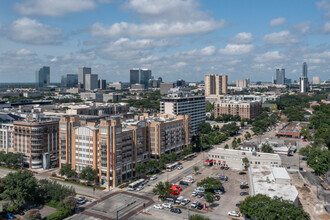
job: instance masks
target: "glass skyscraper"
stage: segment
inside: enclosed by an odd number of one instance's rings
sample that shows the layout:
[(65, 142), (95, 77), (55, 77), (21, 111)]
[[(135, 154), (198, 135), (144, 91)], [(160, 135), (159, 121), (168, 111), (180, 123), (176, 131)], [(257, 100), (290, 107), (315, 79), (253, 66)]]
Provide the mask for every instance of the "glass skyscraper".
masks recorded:
[(36, 71), (36, 87), (38, 88), (46, 86), (50, 84), (50, 67), (44, 66), (38, 71)]

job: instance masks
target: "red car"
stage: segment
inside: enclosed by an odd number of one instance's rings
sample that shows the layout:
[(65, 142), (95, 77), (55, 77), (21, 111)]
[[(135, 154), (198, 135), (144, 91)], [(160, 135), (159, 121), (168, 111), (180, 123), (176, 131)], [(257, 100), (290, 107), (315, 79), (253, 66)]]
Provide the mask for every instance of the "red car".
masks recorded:
[(179, 195), (182, 190), (182, 188), (176, 185), (171, 185), (173, 186), (169, 189), (171, 190), (170, 194), (175, 195)]
[(307, 142), (307, 139), (303, 139), (302, 138), (303, 142)]

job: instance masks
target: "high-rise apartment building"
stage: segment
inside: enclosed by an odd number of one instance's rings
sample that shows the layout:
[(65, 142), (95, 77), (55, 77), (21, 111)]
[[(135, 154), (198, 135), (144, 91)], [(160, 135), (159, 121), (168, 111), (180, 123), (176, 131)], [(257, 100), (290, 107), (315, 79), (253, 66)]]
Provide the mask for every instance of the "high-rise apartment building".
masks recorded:
[(236, 87), (245, 88), (247, 88), (249, 83), (249, 79), (240, 79), (242, 80), (237, 80), (236, 83)]
[(64, 88), (68, 88), (77, 87), (78, 85), (78, 75), (76, 74), (66, 74), (61, 77), (61, 87)]
[(300, 77), (300, 92), (303, 93), (307, 92), (308, 90), (308, 83), (309, 85), (308, 80), (307, 74), (308, 72), (307, 64), (308, 63), (304, 62), (302, 68), (302, 77)]
[(84, 86), (85, 90), (93, 90), (98, 88), (98, 75), (96, 74), (86, 74), (85, 77), (85, 84)]
[(205, 96), (216, 96), (227, 93), (227, 85), (228, 77), (227, 75), (223, 75), (211, 74), (209, 75), (205, 75), (204, 79), (205, 85)]
[(276, 84), (281, 84), (281, 85), (285, 84), (285, 69), (283, 68), (279, 69), (276, 69)]
[(85, 88), (85, 75), (87, 74), (91, 74), (91, 68), (87, 67), (79, 67), (78, 70), (78, 83), (80, 86), (80, 88)]
[(137, 163), (145, 162), (153, 158), (158, 159), (167, 153), (175, 152), (180, 153), (182, 149), (190, 144), (190, 135), (189, 116), (154, 115), (150, 116), (146, 114), (126, 121), (117, 117), (91, 122), (80, 120), (76, 117), (63, 117), (60, 121), (60, 166), (67, 163), (71, 165), (74, 170), (79, 173), (83, 168), (89, 166), (99, 171), (98, 176), (100, 184), (105, 187), (114, 187), (119, 185), (136, 177), (135, 167)]
[(222, 100), (214, 103), (214, 117), (221, 117), (221, 115), (225, 115), (240, 116), (242, 120), (243, 119), (245, 118), (248, 119), (253, 119), (262, 113), (262, 103), (259, 101), (237, 101), (229, 100), (231, 101), (226, 100)]
[(36, 71), (36, 87), (39, 88), (46, 86), (50, 84), (50, 67), (44, 66), (43, 67), (39, 69), (41, 70)]
[(179, 90), (174, 90), (167, 95), (167, 97), (163, 97), (160, 102), (160, 112), (165, 114), (180, 115), (189, 115), (191, 122), (191, 134), (194, 135), (198, 133), (198, 127), (200, 123), (205, 121), (206, 118), (205, 113), (206, 113), (205, 106), (205, 96), (199, 96), (193, 95), (189, 92), (178, 89)]
[(320, 84), (320, 80), (319, 76), (313, 76), (313, 84)]
[(152, 71), (147, 69), (134, 68), (130, 70), (130, 85), (137, 84), (142, 84), (146, 87), (144, 88), (148, 88), (148, 85), (149, 81), (152, 77)]

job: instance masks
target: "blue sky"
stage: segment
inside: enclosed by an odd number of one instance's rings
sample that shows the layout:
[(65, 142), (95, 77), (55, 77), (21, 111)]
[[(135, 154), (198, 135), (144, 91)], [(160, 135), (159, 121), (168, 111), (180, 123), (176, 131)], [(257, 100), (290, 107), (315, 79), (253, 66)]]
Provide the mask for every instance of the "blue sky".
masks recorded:
[(271, 81), (277, 67), (285, 67), (286, 77), (297, 80), (301, 74), (302, 62), (307, 62), (309, 69), (309, 77), (318, 76), (323, 80), (330, 78), (330, 0), (234, 0), (121, 0), (5, 0), (0, 2), (0, 76), (3, 82), (34, 82), (34, 71), (44, 65), (51, 66), (51, 82), (59, 82), (62, 74), (76, 73), (79, 66), (92, 66), (92, 72), (109, 81), (129, 81), (129, 69), (137, 67), (152, 69), (154, 77), (161, 76), (164, 81), (173, 81), (180, 78), (190, 81), (203, 81), (203, 76), (210, 73), (227, 74), (230, 81), (249, 77), (253, 81)]

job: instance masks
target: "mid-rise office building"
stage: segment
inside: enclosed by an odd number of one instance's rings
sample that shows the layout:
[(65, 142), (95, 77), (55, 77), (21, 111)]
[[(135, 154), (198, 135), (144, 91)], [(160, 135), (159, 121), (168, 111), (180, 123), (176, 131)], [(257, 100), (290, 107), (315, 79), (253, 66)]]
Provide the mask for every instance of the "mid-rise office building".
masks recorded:
[(85, 87), (84, 85), (85, 90), (93, 90), (98, 88), (98, 75), (96, 74), (86, 74), (85, 77)]
[(244, 118), (249, 119), (253, 119), (262, 113), (262, 103), (259, 101), (234, 101), (230, 100), (230, 101), (226, 100), (222, 100), (214, 103), (214, 117), (220, 117), (221, 115), (225, 115), (240, 116), (242, 120)]
[(167, 97), (163, 97), (160, 102), (160, 112), (165, 114), (182, 115), (189, 115), (191, 122), (191, 129), (192, 135), (198, 134), (198, 127), (200, 123), (205, 121), (206, 117), (205, 102), (205, 97), (203, 96), (194, 95), (190, 93), (183, 91), (179, 89), (169, 93)]
[(78, 70), (78, 83), (80, 87), (81, 88), (85, 88), (85, 79), (86, 81), (85, 76), (87, 74), (91, 74), (91, 68), (87, 67), (79, 67)]
[(285, 84), (285, 69), (283, 68), (279, 69), (276, 69), (276, 84)]
[(173, 89), (174, 87), (174, 83), (168, 82), (164, 82), (160, 83), (160, 94), (165, 95), (163, 94), (168, 94), (168, 93), (172, 87)]
[(61, 77), (61, 87), (64, 88), (68, 88), (77, 87), (78, 85), (78, 75), (76, 74), (66, 74)]
[(146, 87), (144, 88), (148, 88), (149, 84), (149, 81), (152, 77), (152, 71), (147, 69), (134, 68), (130, 70), (130, 85), (137, 84), (142, 84)]
[(43, 66), (43, 67), (39, 69), (41, 70), (36, 71), (36, 86), (37, 88), (41, 88), (50, 84), (50, 67), (46, 66)]
[(181, 79), (178, 79), (176, 83), (176, 86), (179, 87), (185, 87), (186, 85), (186, 84), (185, 80)]
[(227, 87), (228, 77), (227, 75), (223, 75), (211, 74), (209, 75), (205, 75), (204, 79), (205, 85), (205, 96), (218, 96), (222, 94), (226, 94), (227, 92)]
[(182, 149), (190, 144), (189, 120), (189, 116), (181, 116), (177, 117), (168, 115), (156, 115), (150, 116), (146, 114), (142, 116), (138, 116), (133, 120), (124, 121), (118, 117), (114, 117), (93, 122), (79, 121), (77, 117), (63, 117), (60, 121), (60, 166), (67, 163), (71, 165), (74, 170), (79, 173), (86, 167), (89, 166), (99, 171), (98, 175), (100, 184), (105, 187), (115, 187), (136, 177), (135, 167), (137, 163), (145, 162), (153, 158), (158, 159), (166, 153), (176, 152), (180, 153)]
[(102, 90), (105, 90), (106, 88), (106, 80), (102, 79), (99, 79), (98, 82), (98, 88)]

